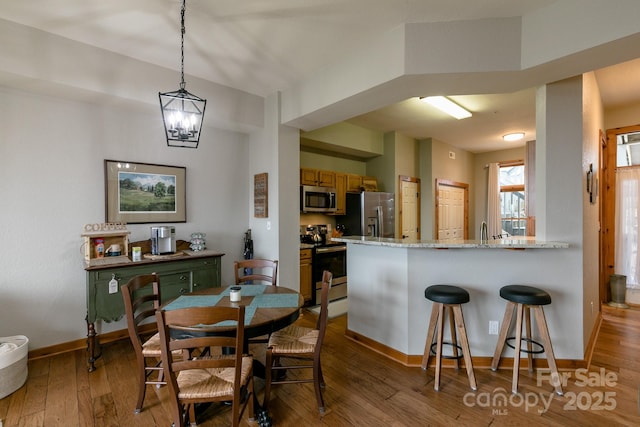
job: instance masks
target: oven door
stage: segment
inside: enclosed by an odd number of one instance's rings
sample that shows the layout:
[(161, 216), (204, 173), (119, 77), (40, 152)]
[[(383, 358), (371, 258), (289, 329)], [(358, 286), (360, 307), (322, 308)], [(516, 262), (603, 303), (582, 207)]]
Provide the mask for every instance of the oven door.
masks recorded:
[(329, 296), (329, 301), (343, 298), (347, 296), (347, 269), (346, 244), (318, 247), (314, 249), (312, 273), (315, 286), (314, 304), (320, 304), (320, 293), (322, 286), (322, 274), (325, 269), (333, 273), (332, 285)]

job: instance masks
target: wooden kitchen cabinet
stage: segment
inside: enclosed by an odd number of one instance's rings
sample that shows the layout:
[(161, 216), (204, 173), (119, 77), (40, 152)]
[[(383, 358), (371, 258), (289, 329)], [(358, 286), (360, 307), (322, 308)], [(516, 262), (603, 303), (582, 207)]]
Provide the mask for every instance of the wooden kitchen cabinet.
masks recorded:
[(364, 189), (364, 191), (378, 191), (377, 180), (375, 177), (367, 176), (363, 176), (362, 179), (362, 186)]
[(331, 171), (322, 170), (318, 170), (318, 186), (335, 188), (336, 184), (336, 176), (335, 172)]
[(306, 185), (328, 187), (335, 188), (336, 184), (336, 173), (333, 171), (322, 170), (307, 168), (300, 168), (300, 185)]
[(300, 292), (304, 299), (305, 303), (311, 301), (313, 296), (312, 271), (312, 249), (300, 249)]
[(335, 215), (346, 215), (346, 193), (347, 179), (347, 175), (343, 173), (336, 172), (336, 186), (335, 184), (336, 192), (336, 210)]
[(351, 192), (360, 193), (362, 190), (362, 176), (353, 174), (347, 174), (347, 186), (346, 190), (347, 192)]
[(308, 185), (315, 186), (317, 183), (317, 169), (301, 168), (300, 171), (300, 184), (303, 185)]

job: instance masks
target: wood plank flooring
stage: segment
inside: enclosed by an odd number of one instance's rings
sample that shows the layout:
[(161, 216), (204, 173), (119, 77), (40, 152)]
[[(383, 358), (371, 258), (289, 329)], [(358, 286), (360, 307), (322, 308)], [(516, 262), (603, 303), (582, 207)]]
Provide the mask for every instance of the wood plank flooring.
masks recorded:
[[(539, 426), (623, 426), (640, 425), (640, 310), (623, 310), (603, 307), (603, 319), (589, 371), (562, 371), (569, 376), (564, 387), (565, 396), (556, 396), (549, 381), (537, 382), (537, 376), (524, 370), (520, 374), (520, 394), (510, 394), (511, 370), (475, 369), (479, 390), (471, 392), (465, 370), (443, 369), (440, 393), (433, 390), (433, 369), (408, 368), (366, 349), (344, 337), (347, 319), (345, 315), (330, 321), (323, 354), (323, 368), (327, 385), (324, 394), (327, 411), (323, 417), (319, 416), (311, 383), (274, 387), (269, 411), (276, 426), (492, 426), (534, 425)], [(0, 401), (0, 427), (71, 426), (170, 426), (166, 389), (148, 386), (144, 409), (139, 415), (133, 413), (137, 390), (134, 355), (128, 339), (104, 345), (95, 372), (87, 373), (85, 351), (76, 351), (29, 362), (29, 377), (26, 385)], [(229, 407), (214, 406), (208, 410), (199, 425), (206, 427), (228, 426), (230, 422)], [(314, 321), (313, 314), (306, 313), (298, 322), (310, 327)], [(257, 346), (253, 354), (264, 361), (264, 352)], [(264, 382), (258, 379), (256, 385), (260, 400)]]

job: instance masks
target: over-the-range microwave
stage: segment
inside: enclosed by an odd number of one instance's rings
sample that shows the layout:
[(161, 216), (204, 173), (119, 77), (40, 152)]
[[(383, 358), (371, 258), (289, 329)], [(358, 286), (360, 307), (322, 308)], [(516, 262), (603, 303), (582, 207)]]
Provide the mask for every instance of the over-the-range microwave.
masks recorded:
[(336, 188), (309, 186), (304, 185), (300, 187), (300, 211), (304, 213), (336, 213)]

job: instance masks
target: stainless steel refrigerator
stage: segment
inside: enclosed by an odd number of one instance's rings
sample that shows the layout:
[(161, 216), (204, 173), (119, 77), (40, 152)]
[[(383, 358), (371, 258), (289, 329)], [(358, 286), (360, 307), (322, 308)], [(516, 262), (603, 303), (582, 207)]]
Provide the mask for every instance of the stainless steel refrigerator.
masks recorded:
[(344, 235), (355, 235), (377, 237), (384, 237), (393, 238), (395, 234), (395, 206), (394, 193), (378, 192), (363, 192), (359, 193), (346, 193), (346, 214), (341, 216), (336, 216), (336, 226), (343, 226)]

